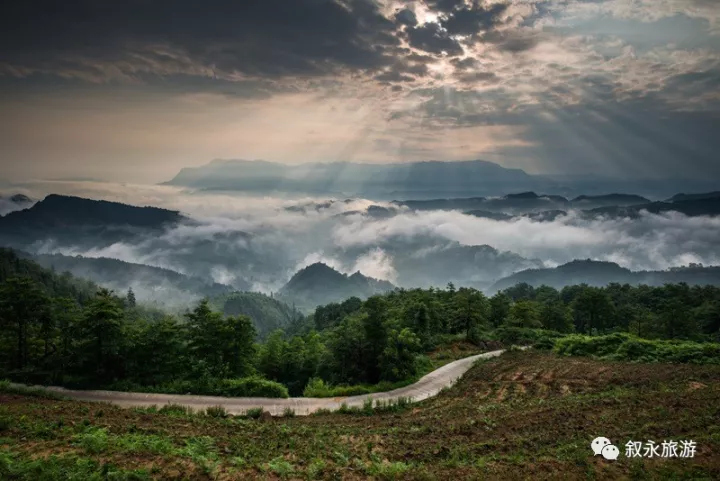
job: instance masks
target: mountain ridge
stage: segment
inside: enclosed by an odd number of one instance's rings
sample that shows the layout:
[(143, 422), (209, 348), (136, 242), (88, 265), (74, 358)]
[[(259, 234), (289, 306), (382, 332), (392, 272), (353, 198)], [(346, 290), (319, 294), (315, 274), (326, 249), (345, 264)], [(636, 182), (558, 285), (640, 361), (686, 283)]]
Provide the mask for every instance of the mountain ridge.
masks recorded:
[(645, 271), (633, 271), (613, 262), (587, 259), (577, 259), (556, 267), (550, 268), (527, 269), (513, 274), (497, 281), (489, 288), (488, 292), (495, 292), (506, 289), (520, 283), (526, 283), (535, 287), (546, 285), (559, 289), (571, 285), (587, 284), (591, 286), (603, 287), (611, 283), (638, 285), (645, 284), (653, 286), (659, 286), (669, 283), (676, 283), (683, 282), (693, 285), (720, 285), (720, 266), (711, 266), (691, 265), (687, 267), (671, 268), (667, 270)]
[(366, 298), (372, 295), (393, 290), (395, 286), (390, 282), (372, 278), (364, 275), (359, 271), (349, 275), (344, 274), (321, 262), (316, 262), (297, 271), (280, 290), (279, 294), (306, 309), (312, 309), (317, 306), (339, 301), (352, 297)]

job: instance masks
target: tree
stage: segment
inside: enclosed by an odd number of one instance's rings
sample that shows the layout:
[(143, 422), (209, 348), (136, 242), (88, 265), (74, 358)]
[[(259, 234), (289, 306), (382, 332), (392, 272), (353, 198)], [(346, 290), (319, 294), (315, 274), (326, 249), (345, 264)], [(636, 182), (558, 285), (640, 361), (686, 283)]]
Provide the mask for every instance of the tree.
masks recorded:
[(80, 307), (75, 300), (65, 297), (60, 298), (54, 298), (52, 302), (53, 315), (57, 332), (58, 340), (56, 359), (56, 371), (62, 374), (68, 370), (75, 354), (75, 347), (80, 337), (79, 329), (81, 314)]
[(607, 293), (602, 288), (591, 287), (585, 286), (574, 300), (573, 305), (574, 317), (577, 330), (584, 333), (591, 334), (601, 331), (608, 326), (609, 322), (613, 317), (614, 308)]
[(190, 355), (194, 362), (195, 377), (208, 377), (224, 378), (229, 374), (229, 367), (224, 360), (224, 351), (223, 347), (227, 340), (227, 333), (224, 320), (221, 314), (212, 310), (207, 299), (203, 299), (192, 311), (185, 314), (188, 336), (188, 347)]
[(505, 290), (504, 293), (510, 297), (513, 301), (526, 300), (533, 300), (535, 297), (535, 288), (527, 283), (523, 282), (516, 285)]
[(256, 329), (251, 319), (247, 316), (240, 316), (229, 317), (225, 319), (227, 336), (224, 343), (224, 356), (231, 374), (237, 377), (242, 377), (249, 376), (254, 373), (257, 356), (255, 347)]
[(365, 303), (365, 310), (367, 314), (364, 318), (363, 324), (365, 337), (364, 342), (367, 346), (368, 356), (365, 360), (366, 364), (364, 367), (369, 382), (374, 384), (378, 382), (380, 377), (380, 372), (379, 359), (387, 342), (387, 329), (386, 322), (388, 307), (387, 303), (383, 297), (379, 296), (371, 296)]
[(702, 330), (706, 334), (713, 336), (717, 339), (720, 332), (720, 300), (706, 300), (699, 306), (693, 310), (692, 314), (696, 323)]
[(49, 299), (39, 286), (32, 279), (25, 277), (14, 277), (8, 279), (0, 285), (0, 323), (7, 329), (15, 332), (15, 368), (21, 370), (25, 369), (30, 361), (29, 341), (29, 333), (30, 329), (44, 324), (44, 330), (48, 331), (51, 320), (49, 313)]
[(136, 299), (135, 294), (132, 289), (131, 286), (128, 290), (126, 298), (128, 307), (132, 308), (136, 307)]
[(109, 289), (101, 288), (85, 308), (82, 315), (80, 325), (81, 333), (86, 349), (84, 359), (87, 373), (94, 371), (95, 378), (105, 381), (112, 380), (121, 373), (122, 369), (119, 353), (122, 335), (122, 312), (119, 301)]
[(127, 377), (143, 385), (156, 385), (184, 377), (187, 363), (187, 358), (185, 348), (185, 338), (182, 326), (178, 323), (177, 319), (171, 316), (167, 316), (156, 322), (149, 322), (143, 319), (126, 324), (126, 337), (125, 352), (127, 363)]
[(547, 302), (542, 306), (540, 314), (540, 319), (543, 328), (565, 333), (572, 332), (574, 328), (572, 317), (572, 313), (569, 307), (567, 306), (558, 299), (558, 300)]
[(453, 331), (456, 332), (464, 331), (468, 340), (472, 329), (478, 328), (486, 323), (489, 317), (490, 305), (486, 297), (480, 292), (475, 289), (462, 287), (457, 292), (454, 299), (454, 316)]
[(408, 379), (415, 375), (417, 371), (416, 366), (416, 356), (421, 350), (420, 339), (408, 328), (404, 328), (399, 331), (395, 329), (389, 331), (387, 344), (383, 350), (380, 360), (381, 372), (381, 379), (389, 381), (396, 381)]
[(506, 320), (509, 314), (512, 301), (510, 297), (504, 293), (498, 291), (490, 300), (490, 308), (489, 319), (493, 327), (497, 327), (503, 324)]
[(511, 307), (508, 319), (508, 324), (515, 327), (530, 328), (537, 328), (541, 327), (539, 306), (535, 301), (523, 300), (515, 302)]
[(281, 381), (284, 373), (284, 367), (283, 356), (287, 343), (284, 339), (284, 332), (278, 329), (270, 333), (260, 349), (258, 363), (259, 370), (269, 379), (277, 381)]

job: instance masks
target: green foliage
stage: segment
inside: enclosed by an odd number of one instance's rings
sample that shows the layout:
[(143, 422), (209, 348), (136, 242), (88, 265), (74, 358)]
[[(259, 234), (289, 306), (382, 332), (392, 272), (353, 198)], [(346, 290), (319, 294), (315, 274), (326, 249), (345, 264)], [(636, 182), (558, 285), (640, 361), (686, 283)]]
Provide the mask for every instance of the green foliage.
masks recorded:
[[(184, 316), (186, 321), (133, 306), (134, 291), (120, 297), (109, 291), (45, 269), (0, 248), (0, 377), (27, 384), (53, 384), (71, 387), (228, 396), (284, 397), (301, 395), (323, 397), (367, 394), (407, 385), (434, 367), (425, 354), (433, 353), (448, 340), (469, 341), (484, 350), (502, 345), (531, 345), (540, 349), (552, 349), (561, 335), (577, 332), (603, 338), (563, 347), (568, 353), (625, 356), (635, 359), (660, 357), (685, 362), (709, 362), (715, 352), (709, 347), (658, 348), (655, 344), (617, 339), (609, 341), (602, 336), (622, 331), (644, 338), (720, 342), (720, 288), (680, 284), (655, 287), (611, 284), (604, 288), (581, 285), (558, 289), (521, 284), (488, 298), (476, 289), (450, 285), (445, 289), (398, 289), (363, 300), (356, 297), (316, 308), (312, 316), (302, 320), (293, 309), (261, 294), (239, 293), (201, 302)], [(275, 329), (259, 344), (254, 321), (250, 316), (278, 316), (296, 335)], [(454, 359), (458, 353), (452, 352), (446, 360)], [(309, 272), (322, 275), (321, 268)]]
[(23, 481), (47, 481), (66, 480), (101, 481), (105, 480), (122, 481), (140, 481), (153, 479), (146, 470), (124, 470), (110, 465), (98, 463), (94, 460), (72, 456), (51, 456), (46, 458), (30, 459), (25, 459), (7, 450), (1, 450), (0, 455), (0, 479)]
[(540, 306), (536, 301), (522, 300), (521, 301), (517, 301), (511, 306), (507, 320), (507, 324), (514, 327), (525, 328), (538, 328), (542, 327), (540, 319)]
[(82, 448), (87, 452), (91, 454), (100, 454), (108, 450), (110, 445), (108, 433), (105, 429), (90, 427), (86, 431), (75, 436), (75, 444)]
[(251, 419), (258, 419), (262, 417), (263, 413), (264, 412), (262, 408), (250, 408), (252, 409), (248, 409), (245, 413), (245, 416)]
[(48, 399), (55, 399), (57, 400), (64, 399), (61, 394), (39, 388), (36, 388), (19, 385), (14, 385), (7, 380), (0, 380), (0, 392), (11, 394), (15, 394), (30, 397), (36, 397)]
[(175, 404), (166, 404), (159, 409), (158, 412), (166, 415), (183, 417), (193, 415), (193, 409), (186, 406)]
[(292, 474), (295, 470), (292, 464), (285, 460), (281, 457), (277, 457), (267, 463), (267, 466), (270, 471), (278, 475), (282, 479), (286, 478)]
[(220, 390), (215, 394), (218, 395), (236, 397), (260, 397), (283, 398), (289, 397), (288, 388), (279, 383), (262, 378), (258, 376), (252, 376), (247, 378), (222, 380)]
[(235, 292), (211, 298), (210, 302), (212, 307), (227, 316), (246, 316), (250, 318), (257, 330), (260, 337), (264, 337), (274, 330), (279, 329), (285, 329), (293, 323), (301, 320), (303, 316), (295, 309), (276, 298), (255, 292)]
[(205, 412), (207, 416), (215, 418), (225, 418), (228, 416), (226, 411), (224, 407), (222, 406), (213, 406), (206, 408)]
[(656, 340), (643, 339), (624, 333), (611, 334), (613, 335), (590, 337), (592, 336), (573, 335), (562, 338), (556, 341), (555, 350), (559, 355), (594, 356), (623, 361), (684, 363), (701, 364), (720, 364), (720, 344), (708, 343), (699, 343), (688, 341)]

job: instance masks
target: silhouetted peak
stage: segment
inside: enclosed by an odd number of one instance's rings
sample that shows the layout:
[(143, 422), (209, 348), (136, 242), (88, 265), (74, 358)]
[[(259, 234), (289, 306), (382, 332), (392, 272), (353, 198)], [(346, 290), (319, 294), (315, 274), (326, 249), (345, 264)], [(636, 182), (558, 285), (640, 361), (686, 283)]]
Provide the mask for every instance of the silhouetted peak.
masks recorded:
[(121, 203), (55, 194), (50, 194), (30, 208), (22, 211), (13, 212), (4, 217), (5, 222), (17, 222), (25, 224), (62, 225), (127, 225), (139, 227), (158, 227), (179, 222), (185, 219), (179, 212), (153, 207), (139, 207)]
[(527, 192), (523, 192), (515, 194), (508, 194), (503, 198), (508, 199), (536, 199), (539, 197), (535, 192), (529, 191)]

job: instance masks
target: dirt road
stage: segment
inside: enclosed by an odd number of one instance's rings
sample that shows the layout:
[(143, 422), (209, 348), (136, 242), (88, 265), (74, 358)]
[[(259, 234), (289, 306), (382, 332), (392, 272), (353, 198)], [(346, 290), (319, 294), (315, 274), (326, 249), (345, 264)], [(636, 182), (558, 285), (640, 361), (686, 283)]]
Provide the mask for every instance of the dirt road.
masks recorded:
[(444, 388), (450, 386), (468, 370), (476, 360), (499, 356), (504, 350), (497, 350), (461, 359), (450, 363), (428, 374), (412, 385), (387, 392), (338, 398), (293, 398), (285, 399), (263, 398), (237, 398), (206, 396), (138, 393), (131, 392), (70, 390), (58, 387), (48, 387), (44, 388), (71, 399), (82, 401), (108, 402), (123, 407), (137, 407), (162, 406), (168, 404), (176, 404), (199, 410), (214, 406), (222, 406), (230, 414), (242, 414), (250, 409), (261, 408), (273, 415), (282, 415), (287, 408), (293, 409), (296, 415), (307, 415), (319, 409), (337, 410), (343, 404), (352, 407), (362, 407), (364, 402), (369, 398), (382, 401), (396, 400), (400, 398), (409, 398), (413, 401), (419, 401), (436, 395)]

